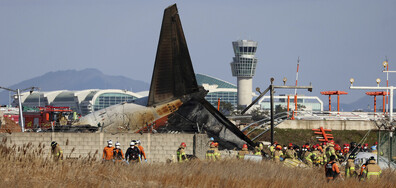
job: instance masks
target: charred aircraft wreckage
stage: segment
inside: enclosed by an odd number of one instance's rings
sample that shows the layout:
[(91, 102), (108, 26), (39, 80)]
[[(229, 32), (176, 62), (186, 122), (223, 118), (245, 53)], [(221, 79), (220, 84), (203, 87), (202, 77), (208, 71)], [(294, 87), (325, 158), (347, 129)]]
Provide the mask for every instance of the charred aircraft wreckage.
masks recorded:
[(109, 107), (101, 110), (96, 111), (83, 117), (74, 126), (84, 126), (98, 127), (98, 131), (114, 133), (127, 132), (138, 132), (141, 130), (146, 129), (156, 121), (167, 116), (167, 122), (164, 126), (154, 128), (157, 133), (175, 131), (190, 133), (203, 132), (219, 141), (221, 146), (225, 148), (239, 148), (246, 143), (252, 147), (256, 145), (231, 122), (205, 99), (207, 92), (203, 87), (198, 86), (183, 31), (176, 4), (165, 9), (162, 24), (155, 62), (149, 94), (149, 96)]

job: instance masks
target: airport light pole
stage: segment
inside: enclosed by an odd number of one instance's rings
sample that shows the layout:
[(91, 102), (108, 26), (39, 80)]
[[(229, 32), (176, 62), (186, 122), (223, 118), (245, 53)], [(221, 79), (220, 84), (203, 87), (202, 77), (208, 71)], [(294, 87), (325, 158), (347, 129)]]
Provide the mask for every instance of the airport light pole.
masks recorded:
[[(287, 85), (279, 86), (273, 85), (274, 79), (275, 78), (271, 78), (270, 80), (271, 84), (270, 85), (265, 91), (261, 93), (259, 97), (248, 106), (249, 107), (245, 109), (242, 114), (247, 111), (247, 109), (255, 103), (269, 91), (270, 91), (270, 106), (271, 124), (271, 146), (274, 142), (274, 99), (273, 97), (275, 88), (282, 89), (308, 89), (308, 91), (312, 92), (312, 86), (285, 86)], [(285, 85), (287, 79), (285, 77), (283, 80)], [(256, 89), (260, 94), (260, 88), (256, 88)]]
[[(353, 86), (353, 84), (355, 80), (352, 78), (351, 77), (350, 82), (351, 84), (350, 89), (370, 90), (385, 90), (390, 91), (390, 99), (389, 118), (389, 126), (387, 127), (389, 130), (389, 137), (390, 145), (389, 143), (390, 149), (388, 159), (389, 166), (392, 158), (392, 144), (394, 127), (392, 126), (393, 114), (393, 93), (396, 88), (392, 86), (384, 87), (380, 87), (379, 84), (382, 81), (378, 78), (376, 79), (377, 85), (377, 87), (363, 86)], [(381, 152), (378, 152), (378, 153), (379, 154)], [(377, 149), (379, 150), (379, 148)]]
[[(388, 83), (389, 77), (389, 73), (396, 73), (396, 71), (389, 71), (389, 63), (387, 57), (386, 60), (382, 63), (384, 67), (384, 68), (383, 72), (387, 74), (387, 87), (389, 87)], [(387, 102), (386, 107), (387, 109), (385, 110), (388, 110), (388, 100), (389, 92), (388, 94), (387, 92), (387, 97), (386, 102)], [(388, 92), (388, 90), (386, 91)]]
[(30, 90), (30, 94), (31, 93), (35, 90), (39, 88), (37, 87), (31, 87), (24, 89), (20, 90), (22, 89), (13, 89), (2, 87), (0, 85), (0, 89), (2, 89), (10, 91), (17, 93), (19, 109), (19, 124), (21, 127), (21, 131), (24, 132), (24, 126), (23, 111), (21, 101), (21, 95), (20, 93), (24, 91)]

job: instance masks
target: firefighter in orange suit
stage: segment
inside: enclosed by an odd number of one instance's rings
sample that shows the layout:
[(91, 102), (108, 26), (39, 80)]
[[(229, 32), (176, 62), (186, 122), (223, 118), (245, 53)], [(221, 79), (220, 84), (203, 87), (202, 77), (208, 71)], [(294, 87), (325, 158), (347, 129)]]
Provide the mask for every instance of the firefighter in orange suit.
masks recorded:
[(140, 150), (141, 154), (141, 160), (142, 162), (144, 157), (144, 161), (147, 162), (147, 158), (145, 153), (144, 150), (143, 146), (141, 145), (141, 141), (140, 140), (136, 140), (137, 145), (139, 150)]
[(105, 161), (109, 161), (113, 160), (113, 153), (114, 147), (112, 145), (112, 140), (110, 140), (106, 143), (108, 143), (108, 146), (105, 147), (103, 151), (102, 159)]

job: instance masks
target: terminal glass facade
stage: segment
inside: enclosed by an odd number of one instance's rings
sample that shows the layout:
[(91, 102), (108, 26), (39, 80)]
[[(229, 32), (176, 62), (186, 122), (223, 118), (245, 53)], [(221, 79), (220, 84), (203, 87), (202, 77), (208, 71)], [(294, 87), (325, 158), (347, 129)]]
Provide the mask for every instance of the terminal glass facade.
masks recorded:
[(205, 98), (206, 100), (214, 106), (217, 107), (217, 103), (219, 98), (220, 98), (220, 103), (225, 102), (231, 103), (235, 108), (237, 105), (237, 92), (226, 92), (222, 91), (224, 92), (209, 92)]
[(108, 107), (112, 105), (119, 104), (123, 102), (125, 102), (136, 99), (137, 97), (131, 95), (120, 93), (104, 93), (97, 97), (94, 104), (94, 111), (95, 111)]
[(205, 99), (215, 107), (217, 108), (217, 104), (219, 97), (221, 102), (226, 102), (231, 103), (235, 108), (237, 105), (237, 88), (238, 87), (233, 84), (228, 82), (211, 76), (200, 74), (196, 74), (197, 81), (198, 85), (204, 86), (205, 89), (209, 91), (207, 95), (206, 94)]

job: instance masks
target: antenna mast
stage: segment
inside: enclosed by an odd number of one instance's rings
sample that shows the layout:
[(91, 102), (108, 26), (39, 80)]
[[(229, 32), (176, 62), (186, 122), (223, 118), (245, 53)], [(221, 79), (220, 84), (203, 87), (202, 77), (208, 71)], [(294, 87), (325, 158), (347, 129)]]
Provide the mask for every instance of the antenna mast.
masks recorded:
[[(297, 110), (297, 89), (295, 89), (294, 104), (295, 102), (295, 109), (293, 113), (293, 115), (291, 119), (295, 120), (293, 119), (295, 119), (294, 117)], [(295, 86), (297, 87), (298, 78), (299, 66), (300, 61), (300, 57), (298, 56), (297, 62), (297, 66), (296, 79), (296, 84)]]
[[(300, 57), (298, 55), (297, 63), (297, 67), (296, 78), (296, 82), (295, 86), (297, 86), (298, 79), (299, 65), (300, 61)], [(295, 95), (297, 95), (297, 89), (295, 89)]]

